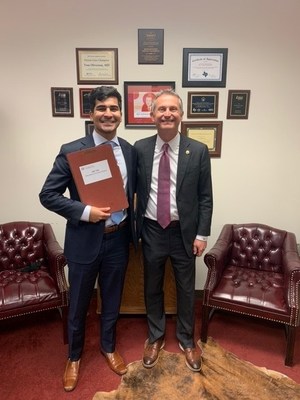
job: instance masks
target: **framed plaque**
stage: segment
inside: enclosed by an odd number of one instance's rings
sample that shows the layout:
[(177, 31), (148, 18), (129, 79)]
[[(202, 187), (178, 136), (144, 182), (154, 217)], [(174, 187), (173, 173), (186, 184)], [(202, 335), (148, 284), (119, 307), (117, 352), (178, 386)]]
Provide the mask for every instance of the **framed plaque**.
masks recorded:
[(207, 145), (209, 151), (210, 157), (221, 157), (221, 151), (222, 133), (223, 121), (208, 122), (210, 121), (197, 122), (193, 122), (181, 121), (181, 133), (191, 138), (201, 142)]
[(138, 64), (163, 64), (164, 50), (164, 29), (138, 29)]
[(250, 90), (230, 90), (229, 89), (228, 94), (227, 118), (228, 119), (248, 119), (249, 108), (250, 96)]
[(80, 114), (81, 118), (89, 118), (90, 116), (90, 109), (89, 96), (90, 92), (94, 89), (90, 88), (80, 88), (79, 91), (80, 109)]
[(218, 110), (219, 92), (188, 92), (187, 113), (187, 117), (192, 118), (217, 118), (218, 114)]
[(76, 48), (77, 84), (102, 84), (107, 85), (114, 84), (118, 84), (118, 49), (114, 48)]
[(124, 92), (125, 124), (125, 128), (154, 128), (155, 126), (150, 115), (151, 105), (154, 98), (156, 94), (162, 90), (169, 89), (175, 89), (175, 82), (124, 82)]
[(227, 60), (228, 50), (227, 48), (183, 48), (182, 87), (226, 87)]
[(90, 135), (92, 134), (94, 129), (94, 125), (93, 121), (89, 120), (87, 121), (85, 121), (85, 135), (88, 136), (86, 135)]
[(54, 117), (74, 117), (73, 91), (73, 88), (67, 87), (52, 87), (51, 90), (52, 113), (53, 118)]

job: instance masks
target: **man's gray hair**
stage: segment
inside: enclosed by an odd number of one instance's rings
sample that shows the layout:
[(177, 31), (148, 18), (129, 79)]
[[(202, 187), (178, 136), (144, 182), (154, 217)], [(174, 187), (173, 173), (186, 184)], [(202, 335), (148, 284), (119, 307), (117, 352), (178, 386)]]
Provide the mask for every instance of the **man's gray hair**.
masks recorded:
[(153, 112), (156, 106), (156, 102), (159, 97), (163, 95), (170, 95), (178, 98), (179, 102), (179, 105), (181, 113), (183, 113), (183, 103), (181, 97), (172, 89), (164, 89), (162, 90), (156, 94), (155, 98), (152, 103), (151, 108), (151, 112)]

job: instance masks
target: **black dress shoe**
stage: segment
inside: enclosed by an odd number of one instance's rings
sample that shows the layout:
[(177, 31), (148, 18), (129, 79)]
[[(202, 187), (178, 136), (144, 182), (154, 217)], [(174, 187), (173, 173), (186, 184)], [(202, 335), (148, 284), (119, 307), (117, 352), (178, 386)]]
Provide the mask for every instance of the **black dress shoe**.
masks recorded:
[(188, 368), (194, 372), (198, 372), (201, 370), (202, 364), (202, 359), (201, 354), (202, 356), (202, 350), (201, 352), (200, 348), (196, 347), (183, 348), (183, 346), (179, 342), (179, 346), (181, 350), (185, 353), (185, 357), (186, 359), (185, 361)]
[(145, 368), (151, 368), (158, 362), (160, 350), (164, 348), (165, 343), (164, 338), (160, 338), (153, 343), (151, 344), (149, 343), (149, 339), (146, 340), (144, 348), (144, 352), (143, 359), (142, 363)]

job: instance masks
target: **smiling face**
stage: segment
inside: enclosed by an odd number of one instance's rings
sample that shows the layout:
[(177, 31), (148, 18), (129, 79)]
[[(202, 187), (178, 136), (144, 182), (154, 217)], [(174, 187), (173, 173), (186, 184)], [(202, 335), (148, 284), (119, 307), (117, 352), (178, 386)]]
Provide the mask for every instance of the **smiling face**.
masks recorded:
[(118, 103), (118, 99), (115, 97), (109, 97), (103, 101), (97, 100), (95, 102), (95, 106), (93, 110), (90, 114), (90, 117), (93, 122), (96, 132), (108, 140), (112, 139), (116, 135), (118, 126), (120, 125), (122, 119), (122, 115), (121, 110)]
[(156, 98), (154, 103), (153, 108), (150, 115), (157, 128), (158, 133), (161, 138), (165, 141), (169, 141), (177, 135), (179, 125), (181, 122), (183, 115), (182, 105), (178, 96), (174, 94), (165, 93)]

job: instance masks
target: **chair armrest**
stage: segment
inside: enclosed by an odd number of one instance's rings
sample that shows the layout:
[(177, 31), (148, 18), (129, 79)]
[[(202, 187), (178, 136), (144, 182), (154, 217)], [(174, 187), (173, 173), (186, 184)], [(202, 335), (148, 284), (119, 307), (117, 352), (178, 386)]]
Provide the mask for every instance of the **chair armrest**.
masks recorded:
[[(300, 303), (300, 259), (297, 248), (296, 238), (294, 234), (288, 232), (286, 239), (283, 246), (283, 263), (284, 279), (285, 293), (287, 293), (286, 301), (290, 308), (296, 308), (298, 311), (300, 307), (299, 301)], [(300, 320), (298, 315), (298, 325)]]
[(232, 246), (232, 225), (226, 224), (223, 228), (214, 246), (206, 253), (204, 257), (204, 261), (209, 270), (208, 273), (208, 278), (204, 287), (209, 290), (213, 290), (219, 282), (222, 276), (224, 268), (226, 267), (231, 250)]
[(57, 283), (60, 292), (68, 292), (68, 287), (65, 276), (64, 268), (67, 264), (67, 262), (63, 252), (62, 248), (56, 239), (52, 228), (50, 224), (44, 224), (44, 244), (46, 256), (47, 258), (49, 271), (51, 275)]

